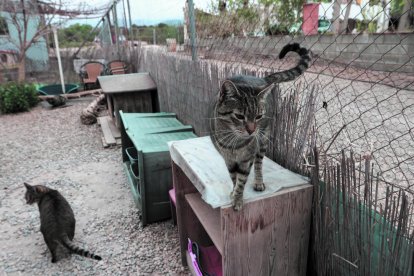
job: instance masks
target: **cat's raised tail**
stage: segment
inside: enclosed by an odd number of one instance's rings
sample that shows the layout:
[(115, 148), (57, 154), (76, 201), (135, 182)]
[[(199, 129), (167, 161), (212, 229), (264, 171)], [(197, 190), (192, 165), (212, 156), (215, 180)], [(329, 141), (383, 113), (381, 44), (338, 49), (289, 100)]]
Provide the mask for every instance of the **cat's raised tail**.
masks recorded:
[(67, 248), (73, 253), (86, 257), (91, 258), (97, 260), (101, 260), (103, 259), (99, 256), (89, 252), (89, 251), (86, 250), (81, 248), (76, 245), (69, 239), (67, 235), (65, 235), (62, 239), (61, 241), (63, 245)]
[(293, 44), (288, 44), (283, 47), (279, 55), (279, 58), (282, 59), (285, 57), (288, 52), (295, 52), (299, 54), (300, 58), (298, 64), (294, 67), (290, 69), (272, 74), (265, 77), (264, 80), (269, 84), (275, 83), (279, 83), (293, 80), (304, 73), (304, 72), (309, 66), (311, 60), (309, 52), (306, 48), (302, 47), (297, 43), (291, 43)]

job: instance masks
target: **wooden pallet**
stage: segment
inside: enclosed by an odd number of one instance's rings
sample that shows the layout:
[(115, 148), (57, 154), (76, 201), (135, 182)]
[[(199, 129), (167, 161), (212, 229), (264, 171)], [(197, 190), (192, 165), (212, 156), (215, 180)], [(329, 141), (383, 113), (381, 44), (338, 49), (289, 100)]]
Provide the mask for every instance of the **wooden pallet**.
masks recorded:
[(102, 140), (103, 147), (106, 148), (114, 146), (121, 145), (121, 134), (117, 127), (115, 125), (112, 119), (108, 116), (104, 116), (102, 117), (98, 117), (98, 125), (100, 125), (103, 133)]

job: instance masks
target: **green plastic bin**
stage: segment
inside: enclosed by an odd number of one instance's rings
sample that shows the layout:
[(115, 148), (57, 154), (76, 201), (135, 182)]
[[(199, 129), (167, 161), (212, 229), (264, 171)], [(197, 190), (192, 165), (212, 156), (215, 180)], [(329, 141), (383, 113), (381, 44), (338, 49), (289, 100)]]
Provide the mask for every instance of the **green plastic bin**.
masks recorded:
[[(37, 89), (38, 94), (45, 95), (58, 95), (63, 94), (62, 88), (61, 84), (54, 84), (52, 85), (48, 85), (42, 86), (38, 88)], [(78, 92), (79, 85), (73, 84), (65, 84), (65, 92), (66, 94)]]
[(124, 164), (124, 168), (131, 187), (132, 194), (136, 205), (142, 212), (142, 225), (171, 218), (171, 211), (168, 193), (172, 186), (171, 160), (168, 145), (169, 141), (189, 139), (198, 137), (193, 132), (191, 126), (184, 126), (175, 118), (175, 114), (160, 114), (157, 116), (152, 116), (134, 113), (124, 113), (120, 112), (121, 116), (122, 126), (128, 126), (121, 129), (121, 136), (126, 136), (122, 140)]
[(121, 110), (119, 113), (122, 120), (123, 128), (127, 131), (129, 135), (134, 136), (139, 136), (150, 133), (154, 134), (161, 133), (166, 133), (184, 131), (193, 131), (192, 126), (188, 125), (183, 125), (180, 121), (176, 119), (176, 115), (173, 113), (125, 113)]
[(138, 155), (137, 151), (135, 147), (129, 147), (125, 149), (125, 151), (128, 157), (131, 164), (137, 163), (138, 159)]
[(183, 125), (180, 121), (176, 119), (175, 113), (168, 113), (164, 112), (156, 113), (124, 113), (121, 109), (119, 112), (121, 120), (121, 139), (123, 147), (122, 151), (123, 161), (129, 160), (129, 157), (125, 150), (126, 148), (135, 146), (132, 142), (130, 137), (139, 137), (139, 136), (151, 133), (151, 134), (168, 133), (193, 131), (192, 126), (188, 125)]

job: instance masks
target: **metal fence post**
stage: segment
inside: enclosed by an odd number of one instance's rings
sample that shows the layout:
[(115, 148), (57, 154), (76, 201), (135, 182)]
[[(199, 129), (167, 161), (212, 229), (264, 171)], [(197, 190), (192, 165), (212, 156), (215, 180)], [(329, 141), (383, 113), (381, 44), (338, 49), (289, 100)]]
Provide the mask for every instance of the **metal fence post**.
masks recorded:
[(191, 45), (192, 59), (193, 61), (197, 61), (197, 57), (196, 40), (195, 20), (194, 5), (193, 0), (187, 0), (188, 6), (189, 19), (190, 29), (190, 41)]
[(127, 1), (128, 14), (129, 20), (130, 32), (130, 36), (129, 40), (132, 40), (133, 41), (132, 46), (134, 45), (135, 37), (132, 25), (131, 12), (130, 5), (130, 1), (128, 0)]
[(118, 59), (121, 59), (120, 53), (119, 36), (118, 18), (117, 13), (117, 1), (115, 0), (113, 2), (113, 10), (114, 26), (115, 38), (115, 42), (117, 50), (117, 55)]
[(153, 31), (153, 44), (156, 45), (156, 28), (154, 28)]

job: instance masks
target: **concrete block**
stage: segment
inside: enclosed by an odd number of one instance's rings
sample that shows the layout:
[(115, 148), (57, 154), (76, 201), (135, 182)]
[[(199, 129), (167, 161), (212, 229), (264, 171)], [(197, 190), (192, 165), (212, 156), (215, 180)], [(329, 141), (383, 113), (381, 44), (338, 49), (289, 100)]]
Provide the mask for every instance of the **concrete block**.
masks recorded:
[(355, 36), (354, 41), (353, 39), (353, 43), (365, 43), (367, 44), (372, 43), (373, 39), (374, 41), (374, 37), (373, 35), (365, 34), (360, 34), (362, 35)]
[(391, 44), (395, 45), (396, 44), (400, 44), (404, 42), (402, 41), (406, 41), (405, 40), (409, 35), (409, 34), (399, 33), (395, 34), (384, 34), (383, 37), (383, 43), (386, 44)]

